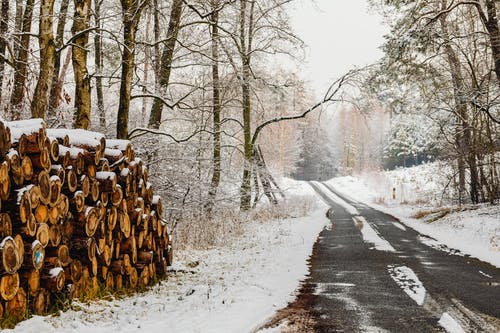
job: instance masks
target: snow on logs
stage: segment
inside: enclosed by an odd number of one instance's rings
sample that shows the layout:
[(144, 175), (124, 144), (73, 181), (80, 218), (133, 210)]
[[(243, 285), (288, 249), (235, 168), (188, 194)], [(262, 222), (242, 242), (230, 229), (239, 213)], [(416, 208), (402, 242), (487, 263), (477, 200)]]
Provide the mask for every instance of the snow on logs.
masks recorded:
[(148, 170), (136, 156), (128, 140), (107, 140), (102, 134), (83, 130), (47, 129), (44, 122), (38, 119), (0, 123), (0, 318), (5, 315), (22, 318), (28, 310), (39, 315), (46, 312), (55, 293), (67, 293), (70, 297), (89, 298), (97, 296), (100, 286), (110, 289), (134, 288), (143, 287), (166, 273), (166, 269), (171, 260), (171, 253), (166, 225), (162, 221), (162, 199), (153, 193), (152, 187), (148, 180)]

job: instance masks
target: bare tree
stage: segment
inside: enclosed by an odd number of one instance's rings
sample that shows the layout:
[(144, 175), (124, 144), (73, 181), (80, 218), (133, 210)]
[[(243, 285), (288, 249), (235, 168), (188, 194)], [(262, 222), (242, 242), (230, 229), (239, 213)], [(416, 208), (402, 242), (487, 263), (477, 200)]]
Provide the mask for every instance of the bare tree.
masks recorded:
[(90, 79), (87, 68), (87, 47), (89, 36), (89, 25), (91, 0), (74, 0), (75, 10), (72, 29), (73, 36), (72, 57), (73, 68), (75, 80), (75, 104), (74, 127), (79, 128), (88, 129), (90, 126), (91, 100)]
[(120, 139), (126, 139), (128, 136), (128, 127), (133, 73), (134, 69), (135, 49), (136, 42), (135, 38), (143, 9), (147, 4), (147, 0), (121, 0), (123, 29), (123, 45), (121, 66), (122, 66), (120, 85), (120, 93), (117, 117), (117, 127), (116, 136)]
[[(180, 26), (183, 4), (183, 0), (172, 0), (172, 6), (166, 39), (161, 56), (161, 62), (159, 70), (159, 75), (160, 93), (166, 91), (169, 83), (171, 72), (171, 68), (175, 47)], [(163, 102), (160, 99), (156, 98), (153, 103), (151, 110), (149, 121), (149, 127), (152, 128), (158, 129), (160, 125), (162, 117)]]
[(31, 114), (33, 118), (40, 118), (44, 119), (49, 106), (49, 95), (54, 72), (55, 55), (56, 51), (53, 30), (53, 20), (54, 4), (55, 0), (42, 0), (40, 3), (39, 39), (40, 51), (40, 70), (31, 106)]
[(55, 41), (56, 49), (56, 53), (54, 59), (54, 71), (51, 88), (50, 99), (49, 112), (55, 110), (59, 106), (61, 95), (62, 84), (59, 83), (59, 78), (61, 67), (61, 56), (62, 48), (64, 41), (64, 35), (66, 23), (68, 9), (70, 0), (62, 0), (59, 10), (57, 27), (56, 30), (56, 37)]
[(1, 99), (3, 88), (3, 81), (4, 73), (6, 58), (7, 34), (8, 30), (9, 10), (9, 0), (2, 0), (1, 5), (1, 9), (0, 32), (0, 106), (1, 104)]
[(106, 113), (104, 105), (104, 100), (102, 79), (103, 63), (102, 36), (101, 25), (102, 27), (101, 18), (101, 5), (104, 0), (94, 0), (94, 13), (95, 23), (96, 29), (94, 37), (95, 68), (96, 72), (95, 78), (96, 82), (96, 91), (98, 115), (99, 119), (99, 123), (100, 127), (104, 129), (106, 126)]
[[(34, 0), (27, 0), (22, 15), (22, 29), (20, 30), (21, 36), (17, 49), (16, 57), (14, 60), (14, 76), (13, 91), (11, 95), (10, 104), (11, 115), (14, 120), (19, 120), (21, 117), (21, 110), (24, 97), (28, 66), (27, 67), (29, 45), (30, 41), (32, 20), (34, 5)], [(20, 13), (20, 9), (18, 5), (17, 9), (17, 13)], [(17, 14), (16, 15), (16, 22), (17, 20)]]

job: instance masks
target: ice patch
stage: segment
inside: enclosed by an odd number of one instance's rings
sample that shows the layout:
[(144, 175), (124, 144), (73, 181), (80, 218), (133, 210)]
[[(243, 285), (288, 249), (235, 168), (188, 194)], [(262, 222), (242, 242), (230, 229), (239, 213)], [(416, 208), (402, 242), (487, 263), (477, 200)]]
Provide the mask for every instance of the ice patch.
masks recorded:
[(404, 231), (408, 230), (405, 228), (407, 227), (405, 227), (401, 224), (397, 222), (392, 222), (393, 225), (398, 228)]
[(463, 333), (465, 332), (462, 328), (447, 312), (443, 313), (439, 321), (437, 322), (449, 333)]
[(426, 290), (421, 282), (416, 275), (413, 270), (406, 266), (399, 266), (389, 265), (388, 270), (391, 277), (401, 288), (405, 293), (409, 296), (419, 305), (423, 305), (426, 293)]
[(391, 245), (391, 244), (375, 231), (369, 223), (363, 217), (359, 216), (353, 217), (353, 221), (357, 226), (360, 225), (360, 229), (364, 241), (370, 243), (374, 245), (371, 249), (376, 249), (376, 250), (392, 252), (397, 252)]
[(485, 273), (480, 270), (479, 269), (479, 273), (484, 276), (491, 279), (494, 278), (490, 275)]
[(324, 195), (325, 195), (334, 202), (339, 205), (346, 209), (351, 215), (359, 215), (359, 213), (357, 209), (351, 205), (346, 202), (328, 189), (324, 184), (315, 181), (311, 182), (316, 186), (321, 189)]
[(447, 253), (451, 255), (464, 256), (465, 256), (463, 253), (458, 250), (449, 248), (445, 245), (440, 243), (436, 240), (428, 237), (423, 236), (419, 236), (418, 239), (420, 242), (430, 247)]

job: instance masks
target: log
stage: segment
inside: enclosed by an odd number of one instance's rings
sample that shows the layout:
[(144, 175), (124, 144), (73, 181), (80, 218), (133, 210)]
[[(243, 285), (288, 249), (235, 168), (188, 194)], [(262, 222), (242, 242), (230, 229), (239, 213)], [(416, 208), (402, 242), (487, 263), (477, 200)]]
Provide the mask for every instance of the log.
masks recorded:
[(59, 143), (57, 140), (52, 138), (53, 139), (49, 139), (49, 147), (47, 147), (49, 151), (50, 159), (53, 161), (51, 162), (57, 163), (59, 159), (59, 154), (60, 152), (59, 147)]
[(29, 139), (27, 143), (29, 147), (33, 146), (32, 149), (37, 150), (35, 149), (41, 150), (44, 146), (45, 139), (47, 135), (45, 122), (41, 119), (30, 119), (26, 120), (20, 120), (7, 122), (6, 126), (10, 128), (12, 141), (17, 141), (15, 140), (23, 135)]
[(40, 223), (44, 223), (48, 222), (49, 218), (49, 207), (45, 205), (41, 204), (35, 209), (35, 213), (34, 214), (36, 222), (40, 224)]
[(145, 266), (141, 269), (138, 280), (138, 285), (140, 288), (144, 288), (148, 286), (149, 285), (150, 275), (148, 266)]
[(10, 150), (11, 146), (11, 136), (10, 129), (7, 127), (5, 125), (1, 120), (0, 122), (0, 156), (3, 156)]
[(0, 199), (2, 200), (6, 200), (9, 198), (10, 192), (10, 183), (9, 170), (9, 166), (8, 162), (5, 161), (0, 164)]
[(28, 191), (32, 209), (36, 209), (40, 203), (40, 198), (41, 194), (40, 189), (38, 186), (34, 185), (28, 185), (27, 188)]
[(105, 281), (105, 288), (108, 290), (113, 290), (115, 285), (115, 282), (113, 273), (110, 271), (109, 270), (106, 274)]
[[(6, 301), (13, 309), (26, 308), (26, 292), (30, 294), (29, 309), (35, 313), (46, 313), (53, 293), (65, 292), (72, 297), (92, 298), (98, 294), (99, 283), (108, 290), (121, 289), (125, 283), (128, 288), (143, 288), (165, 273), (172, 260), (172, 249), (165, 223), (161, 221), (162, 211), (161, 197), (155, 195), (149, 179), (149, 171), (140, 159), (136, 159), (130, 142), (125, 140), (106, 140), (102, 134), (80, 130), (53, 130), (47, 135), (44, 122), (40, 120), (14, 123), (14, 136), (10, 137), (10, 127), (0, 125), (0, 149), (3, 153), (0, 168), (0, 221), (1, 251), (0, 275), (10, 300)], [(19, 283), (16, 290), (16, 276)], [(71, 283), (71, 288), (63, 289)]]
[(112, 201), (113, 206), (119, 206), (121, 203), (123, 199), (123, 193), (120, 185), (118, 184), (115, 189), (112, 193), (112, 198), (111, 203)]
[(26, 235), (29, 238), (35, 237), (37, 228), (37, 222), (34, 214), (30, 212), (30, 215), (25, 225), (19, 228), (19, 233)]
[(108, 206), (109, 202), (109, 194), (106, 192), (101, 192), (100, 195), (100, 201), (104, 207)]
[(23, 288), (19, 288), (14, 298), (5, 304), (5, 312), (8, 313), (11, 318), (18, 320), (24, 319), (26, 314), (28, 302), (26, 293)]
[(90, 200), (95, 203), (96, 202), (99, 200), (100, 194), (99, 182), (95, 180), (92, 180), (90, 183), (90, 191), (89, 196), (90, 194)]
[(50, 246), (53, 247), (58, 247), (61, 242), (62, 236), (61, 225), (59, 224), (53, 224), (49, 226), (49, 238)]
[(9, 214), (5, 213), (0, 213), (0, 233), (1, 239), (3, 239), (8, 236), (12, 236), (12, 224), (11, 219)]
[(78, 179), (76, 173), (74, 172), (72, 167), (68, 167), (66, 170), (66, 180), (63, 185), (63, 189), (69, 191), (67, 192), (73, 193), (77, 190), (78, 184)]
[(73, 259), (70, 264), (69, 271), (70, 272), (69, 277), (71, 282), (75, 283), (81, 278), (83, 270), (83, 266), (81, 262), (81, 261)]
[(67, 196), (63, 194), (61, 194), (58, 201), (56, 205), (58, 213), (59, 213), (61, 219), (68, 215), (70, 205), (69, 200)]
[(90, 237), (85, 239), (78, 239), (76, 238), (71, 240), (71, 243), (69, 247), (70, 251), (70, 258), (77, 259), (83, 262), (88, 263), (96, 256), (96, 243), (94, 238)]
[(126, 212), (119, 212), (118, 215), (118, 220), (120, 225), (120, 229), (124, 236), (126, 238), (130, 237), (131, 233), (131, 225), (128, 213)]
[(120, 150), (126, 158), (130, 161), (134, 159), (134, 155), (131, 142), (128, 140), (112, 139), (108, 139), (107, 141), (106, 139), (106, 144), (107, 148)]
[(27, 156), (26, 156), (21, 159), (21, 165), (20, 165), (22, 177), (23, 177), (24, 181), (28, 181), (32, 179), (34, 172), (34, 168), (31, 159)]
[(160, 217), (160, 219), (163, 215), (163, 208), (162, 201), (160, 196), (154, 195), (152, 199), (151, 205), (151, 209), (157, 212), (158, 217)]
[(149, 264), (153, 262), (153, 251), (138, 251), (137, 258), (137, 262), (140, 264)]
[(64, 288), (65, 282), (65, 275), (63, 267), (56, 267), (48, 270), (44, 270), (40, 276), (40, 283), (42, 287), (48, 290), (53, 292), (60, 291)]
[(128, 272), (128, 287), (134, 289), (132, 288), (136, 288), (138, 283), (139, 278), (137, 270), (135, 267), (131, 267), (131, 268)]
[(123, 288), (123, 275), (121, 274), (115, 274), (115, 283), (114, 283), (116, 291), (117, 290), (122, 290)]
[(48, 245), (49, 241), (49, 226), (45, 223), (39, 223), (37, 229), (36, 236), (36, 240), (37, 240), (41, 243), (44, 248)]
[(60, 218), (60, 214), (57, 206), (53, 207), (50, 207), (49, 210), (49, 222), (51, 225), (55, 225), (59, 220)]
[(59, 159), (58, 157), (57, 163), (66, 168), (73, 167), (70, 165), (71, 157), (69, 150), (62, 150), (62, 152), (60, 148), (59, 155)]
[(118, 217), (118, 212), (116, 208), (117, 207), (111, 206), (113, 207), (108, 208), (107, 213), (107, 229), (111, 231), (113, 231), (115, 228), (117, 223)]
[(14, 236), (14, 242), (16, 245), (18, 253), (18, 257), (19, 259), (16, 267), (15, 268), (16, 271), (18, 271), (21, 267), (23, 265), (25, 252), (24, 246), (24, 242), (22, 236), (18, 234)]
[(40, 192), (40, 202), (47, 205), (49, 204), (51, 196), (51, 185), (49, 173), (47, 171), (43, 170), (44, 171), (40, 171), (36, 180), (36, 184), (39, 188)]
[(99, 183), (99, 188), (102, 192), (106, 192), (111, 193), (115, 191), (117, 183), (117, 178), (115, 173), (113, 172), (105, 172), (101, 171), (96, 173), (96, 178)]
[(32, 270), (30, 271), (26, 270), (20, 274), (21, 283), (21, 287), (28, 291), (28, 295), (33, 296), (37, 295), (39, 293), (40, 289), (40, 275), (38, 270)]
[(47, 313), (50, 305), (50, 294), (47, 290), (43, 289), (40, 289), (37, 294), (32, 296), (34, 296), (32, 302), (30, 302), (30, 310), (35, 314), (39, 315), (43, 315)]
[(31, 243), (32, 244), (28, 243), (24, 245), (24, 267), (31, 270), (39, 271), (43, 266), (45, 258), (45, 250), (41, 242), (36, 240)]
[(50, 154), (48, 149), (45, 147), (39, 152), (34, 154), (30, 154), (28, 155), (34, 168), (39, 170), (43, 170), (47, 171), (50, 170), (51, 164)]
[(95, 233), (99, 225), (100, 220), (100, 216), (99, 211), (98, 209), (94, 207), (89, 206), (85, 208), (83, 212), (79, 214), (79, 219), (80, 225), (84, 226), (85, 233), (88, 237), (92, 237)]
[(51, 176), (50, 179), (51, 194), (50, 196), (49, 205), (52, 207), (56, 205), (59, 200), (61, 192), (62, 184), (61, 178), (59, 176)]
[(123, 260), (116, 260), (112, 261), (109, 269), (112, 272), (116, 275), (117, 274), (121, 275), (125, 275), (126, 273), (125, 265), (124, 264)]
[(8, 301), (14, 299), (19, 289), (20, 285), (20, 279), (18, 273), (13, 273), (15, 274), (7, 274), (3, 276), (2, 277), (0, 281), (0, 295), (3, 300)]
[(50, 169), (49, 172), (50, 176), (58, 176), (61, 181), (65, 179), (65, 175), (66, 173), (65, 169), (62, 165), (58, 164), (53, 164)]
[(15, 150), (11, 150), (6, 156), (9, 162), (9, 167), (13, 182), (15, 185), (22, 186), (24, 181), (22, 168), (21, 167), (21, 158), (20, 154), (16, 151)]
[(111, 171), (111, 169), (109, 165), (108, 159), (105, 158), (101, 158), (97, 166), (98, 171), (109, 172)]
[(76, 191), (74, 194), (73, 198), (70, 201), (70, 206), (72, 210), (76, 213), (82, 213), (85, 207), (85, 199), (84, 192), (82, 191)]
[(4, 238), (0, 244), (1, 260), (1, 264), (0, 271), (1, 273), (14, 274), (19, 266), (20, 258), (19, 251), (15, 242), (12, 237), (9, 236)]

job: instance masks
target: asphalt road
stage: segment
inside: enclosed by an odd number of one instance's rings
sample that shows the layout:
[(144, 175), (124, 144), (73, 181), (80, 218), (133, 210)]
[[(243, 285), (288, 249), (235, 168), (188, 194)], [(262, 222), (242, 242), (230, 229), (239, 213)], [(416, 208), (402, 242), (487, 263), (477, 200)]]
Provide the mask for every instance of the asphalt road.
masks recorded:
[[(337, 193), (334, 188), (317, 183), (310, 183), (318, 194), (331, 208), (329, 215), (332, 224), (322, 231), (313, 249), (313, 254), (309, 260), (310, 274), (303, 283), (296, 300), (285, 309), (280, 311), (265, 327), (285, 327), (284, 332), (445, 332), (460, 328), (465, 332), (500, 332), (500, 269), (440, 245), (436, 241), (401, 224), (397, 219)], [(347, 209), (331, 198), (332, 192), (356, 209)]]

